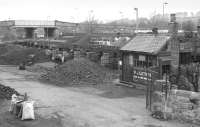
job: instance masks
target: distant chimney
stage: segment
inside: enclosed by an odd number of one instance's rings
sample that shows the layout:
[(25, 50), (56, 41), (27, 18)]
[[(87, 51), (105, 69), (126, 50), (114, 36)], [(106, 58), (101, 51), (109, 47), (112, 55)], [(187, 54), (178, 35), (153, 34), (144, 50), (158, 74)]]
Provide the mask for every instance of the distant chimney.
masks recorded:
[(197, 34), (199, 38), (200, 36), (200, 25), (198, 25), (197, 28)]
[(178, 23), (176, 21), (176, 14), (170, 14), (170, 21), (168, 25), (168, 30), (169, 34), (174, 35), (176, 35), (178, 32)]
[(154, 27), (152, 30), (152, 33), (155, 35), (159, 34), (158, 33), (158, 28)]
[(176, 14), (170, 14), (170, 22), (176, 22)]

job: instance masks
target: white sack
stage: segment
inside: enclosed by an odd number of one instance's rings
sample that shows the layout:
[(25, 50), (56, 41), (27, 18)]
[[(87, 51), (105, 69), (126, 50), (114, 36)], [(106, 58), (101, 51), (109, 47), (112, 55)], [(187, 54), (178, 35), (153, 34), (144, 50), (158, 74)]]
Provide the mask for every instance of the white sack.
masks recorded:
[(23, 101), (22, 108), (23, 106), (22, 113), (22, 119), (21, 117), (22, 120), (31, 119), (35, 119), (34, 110), (34, 106), (33, 108), (34, 102), (35, 101), (25, 101), (24, 103)]

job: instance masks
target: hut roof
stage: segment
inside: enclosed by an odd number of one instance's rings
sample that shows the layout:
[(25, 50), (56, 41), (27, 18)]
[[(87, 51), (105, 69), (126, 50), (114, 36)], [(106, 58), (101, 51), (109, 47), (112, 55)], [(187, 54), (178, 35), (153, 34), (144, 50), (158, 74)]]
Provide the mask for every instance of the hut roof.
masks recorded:
[(146, 53), (157, 54), (162, 48), (163, 47), (167, 44), (167, 40), (168, 41), (170, 37), (166, 35), (139, 35), (134, 38), (128, 43), (119, 50), (125, 51), (129, 51), (142, 52)]

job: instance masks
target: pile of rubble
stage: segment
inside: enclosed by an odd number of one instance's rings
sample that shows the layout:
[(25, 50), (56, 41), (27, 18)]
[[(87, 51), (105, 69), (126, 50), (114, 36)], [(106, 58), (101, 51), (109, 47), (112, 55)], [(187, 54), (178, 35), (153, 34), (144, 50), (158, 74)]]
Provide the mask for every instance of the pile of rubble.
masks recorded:
[(3, 86), (5, 85), (0, 84), (0, 98), (1, 98), (5, 99), (3, 98), (10, 100), (13, 94), (20, 95), (16, 90), (7, 86)]
[(26, 62), (29, 57), (29, 55), (35, 55), (34, 62), (45, 62), (49, 60), (48, 56), (46, 56), (45, 51), (39, 49), (31, 48), (24, 47), (15, 45), (5, 45), (4, 48), (5, 48), (4, 51), (1, 52), (0, 57), (0, 64), (5, 65), (18, 65), (23, 62)]
[(71, 60), (57, 67), (51, 71), (44, 75), (42, 75), (42, 79), (58, 85), (77, 85), (79, 84), (94, 85), (103, 83), (106, 79), (108, 79), (112, 78), (112, 74), (110, 74), (110, 72), (101, 66), (95, 63), (94, 63), (87, 59), (83, 58), (81, 58), (77, 59)]

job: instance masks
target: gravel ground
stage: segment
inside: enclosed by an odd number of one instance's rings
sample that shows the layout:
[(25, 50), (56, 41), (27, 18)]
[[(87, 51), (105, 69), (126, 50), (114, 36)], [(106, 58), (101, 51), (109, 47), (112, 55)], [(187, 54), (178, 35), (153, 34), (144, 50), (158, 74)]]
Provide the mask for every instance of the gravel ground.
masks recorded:
[(3, 110), (4, 115), (0, 115), (0, 123), (4, 122), (8, 123), (13, 120), (12, 125), (16, 125), (15, 127), (44, 127), (48, 125), (48, 127), (191, 127), (191, 125), (184, 123), (179, 123), (175, 121), (160, 121), (152, 118), (149, 113), (145, 108), (145, 99), (144, 92), (134, 89), (124, 88), (107, 84), (102, 85), (94, 87), (87, 86), (75, 87), (64, 87), (66, 88), (46, 84), (30, 79), (26, 79), (26, 74), (31, 74), (25, 71), (19, 71), (19, 75), (15, 67), (9, 67), (9, 69), (5, 67), (0, 67), (0, 82), (6, 85), (8, 85), (14, 88), (21, 93), (27, 92), (31, 99), (36, 100), (35, 111), (38, 116), (36, 121), (29, 126), (28, 122), (17, 121), (9, 115), (10, 114), (5, 115), (7, 110)]

